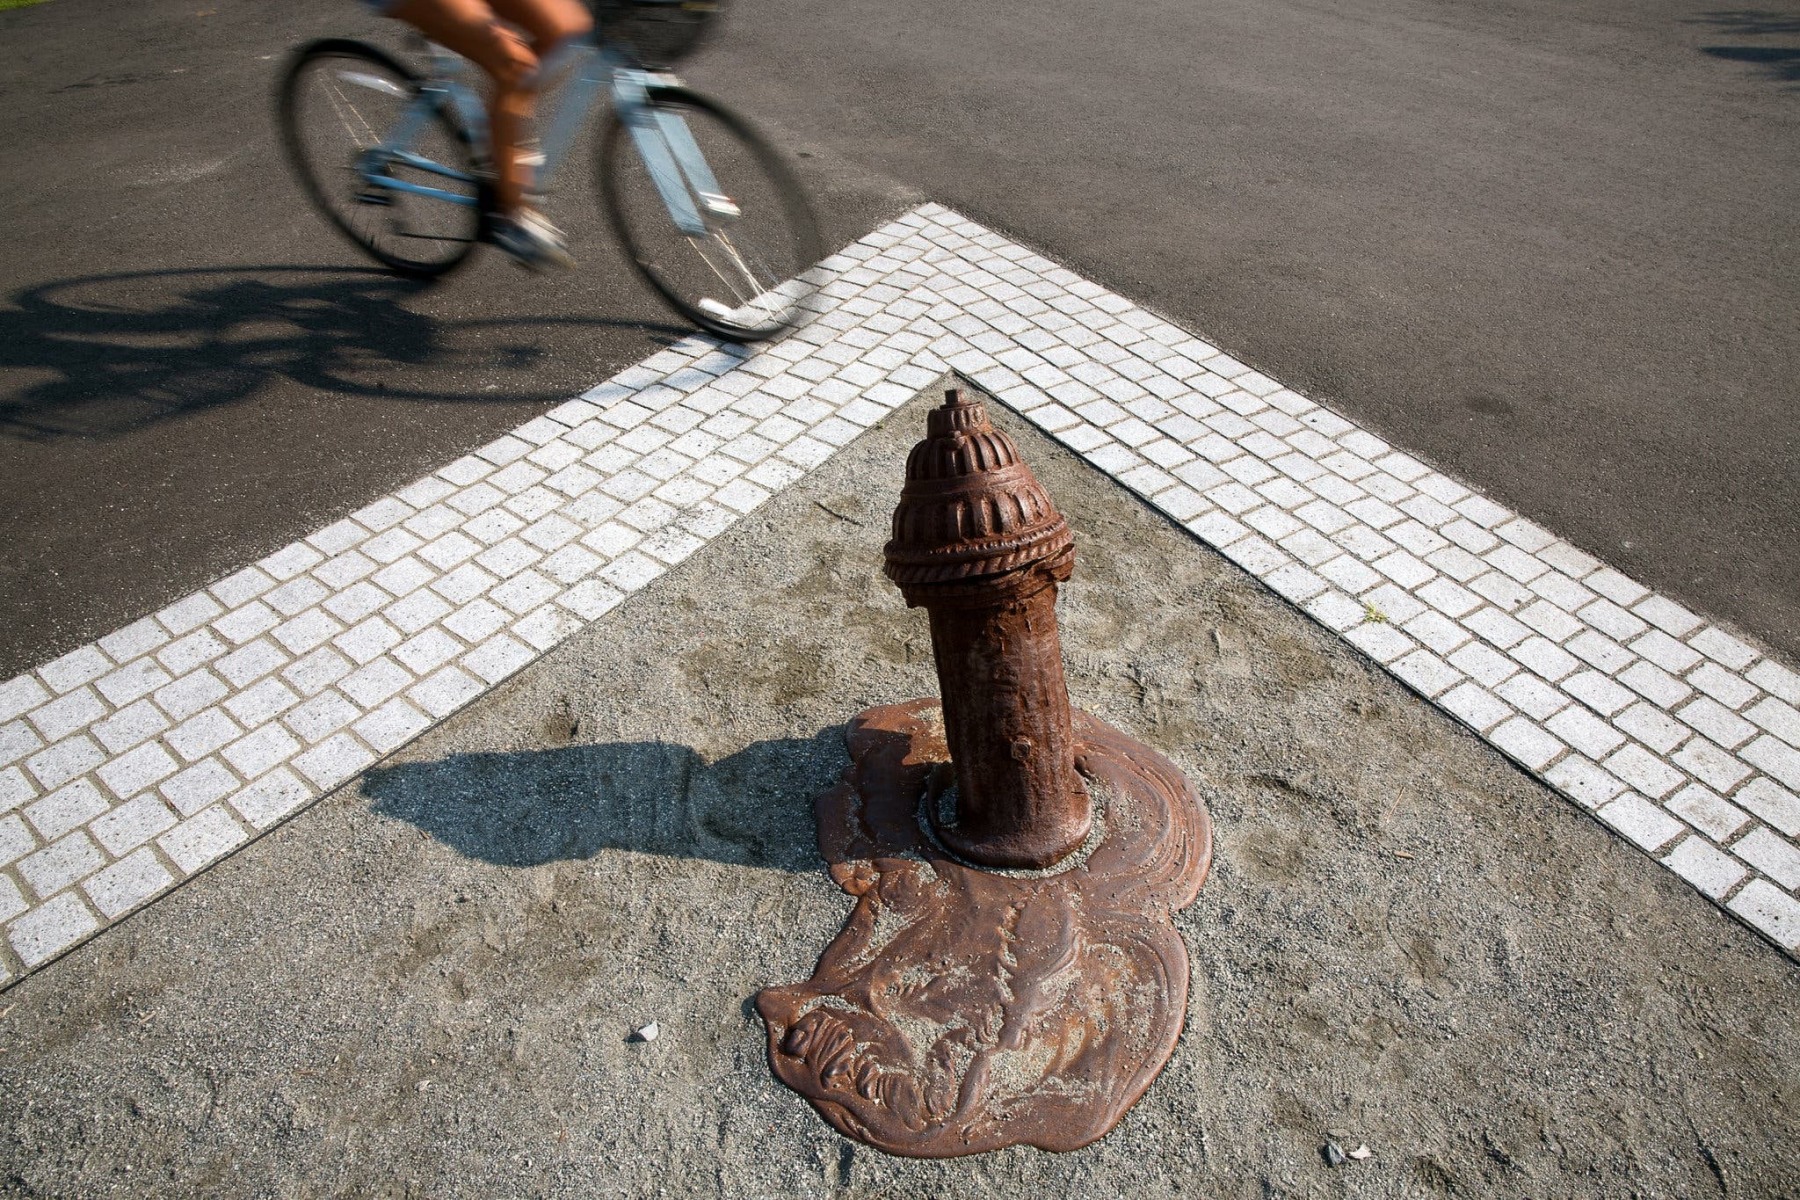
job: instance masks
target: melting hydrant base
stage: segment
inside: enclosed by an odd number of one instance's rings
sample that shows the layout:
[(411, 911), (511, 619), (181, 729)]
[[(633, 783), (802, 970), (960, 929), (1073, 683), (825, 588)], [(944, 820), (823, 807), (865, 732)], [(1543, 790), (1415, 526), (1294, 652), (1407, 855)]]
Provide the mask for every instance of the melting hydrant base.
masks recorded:
[(853, 719), (845, 733), (852, 761), (841, 784), (815, 800), (819, 844), (835, 881), (857, 899), (850, 917), (806, 983), (763, 990), (756, 1003), (768, 1026), (771, 1068), (841, 1133), (893, 1154), (945, 1158), (1025, 1144), (1062, 1152), (1103, 1137), (1143, 1093), (1173, 1052), (1185, 1018), (1189, 960), (1171, 915), (1193, 901), (1211, 863), (1211, 826), (1204, 805), (1177, 768), (1162, 755), (1084, 712), (1074, 713), (1077, 767), (1093, 794), (1100, 831), (1084, 858), (1057, 873), (1001, 874), (957, 862), (926, 830), (921, 808), (950, 760), (939, 702), (927, 699), (869, 709)]

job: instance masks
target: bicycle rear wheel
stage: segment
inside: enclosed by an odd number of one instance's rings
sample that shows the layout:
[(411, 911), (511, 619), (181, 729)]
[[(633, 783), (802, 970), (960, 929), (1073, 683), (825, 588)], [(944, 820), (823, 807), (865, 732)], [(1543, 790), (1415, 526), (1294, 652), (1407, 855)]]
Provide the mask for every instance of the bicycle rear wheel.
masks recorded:
[[(418, 76), (380, 50), (358, 42), (330, 38), (301, 47), (293, 56), (278, 93), (278, 118), (289, 161), (310, 200), (335, 227), (372, 258), (401, 274), (422, 278), (438, 276), (462, 263), (483, 235), (489, 196), (464, 130), (442, 106), (435, 106), (404, 147), (405, 159), (385, 152), (382, 147), (420, 97)], [(405, 185), (428, 187), (455, 199), (406, 192)]]
[(794, 324), (807, 289), (794, 279), (823, 256), (817, 224), (801, 189), (777, 153), (739, 117), (713, 100), (680, 86), (651, 89), (648, 103), (659, 118), (674, 115), (683, 120), (722, 191), (724, 199), (694, 200), (706, 226), (703, 234), (689, 234), (678, 228), (622, 120), (612, 113), (602, 136), (600, 162), (602, 193), (615, 231), (635, 268), (682, 316), (701, 328), (728, 339), (750, 342), (771, 337)]

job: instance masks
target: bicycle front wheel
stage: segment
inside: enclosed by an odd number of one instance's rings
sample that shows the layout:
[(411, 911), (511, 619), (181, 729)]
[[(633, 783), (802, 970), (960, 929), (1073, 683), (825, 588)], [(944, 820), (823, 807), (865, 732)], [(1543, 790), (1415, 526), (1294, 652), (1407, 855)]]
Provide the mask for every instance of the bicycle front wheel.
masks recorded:
[[(639, 274), (685, 318), (705, 330), (730, 340), (753, 341), (771, 337), (794, 324), (807, 289), (795, 279), (823, 256), (817, 224), (801, 189), (777, 153), (739, 117), (713, 100), (682, 87), (660, 87), (649, 91), (649, 109), (662, 130), (685, 129), (717, 185), (716, 194), (703, 195), (685, 171), (680, 180), (704, 230), (682, 230), (658, 189), (632, 135), (615, 112), (602, 134), (600, 164), (602, 193), (616, 233)], [(684, 147), (675, 147), (677, 161)]]
[(401, 274), (420, 278), (440, 275), (462, 262), (482, 237), (488, 189), (475, 163), (467, 135), (445, 111), (422, 97), (415, 73), (376, 48), (353, 41), (330, 39), (303, 46), (293, 57), (278, 93), (278, 118), (289, 161), (311, 201), (334, 226), (369, 256)]

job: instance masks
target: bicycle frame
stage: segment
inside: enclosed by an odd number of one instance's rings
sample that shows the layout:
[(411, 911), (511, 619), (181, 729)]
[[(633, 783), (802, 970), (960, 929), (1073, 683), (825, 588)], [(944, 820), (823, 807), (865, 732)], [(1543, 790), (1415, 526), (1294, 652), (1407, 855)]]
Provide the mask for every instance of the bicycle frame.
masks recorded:
[[(729, 220), (740, 212), (722, 192), (684, 120), (677, 114), (656, 110), (648, 101), (652, 86), (677, 82), (674, 76), (637, 67), (616, 51), (585, 38), (560, 48), (540, 67), (539, 78), (555, 78), (566, 70), (570, 76), (542, 142), (543, 160), (536, 173), (535, 189), (545, 191), (604, 88), (629, 134), (673, 223), (686, 235), (698, 237), (708, 233), (708, 217)], [(471, 206), (477, 198), (389, 176), (384, 169), (389, 162), (468, 183), (470, 175), (416, 154), (409, 148), (440, 106), (451, 107), (480, 153), (489, 143), (487, 111), (477, 92), (463, 80), (464, 59), (434, 46), (434, 73), (382, 143), (365, 153), (359, 169), (367, 186)]]

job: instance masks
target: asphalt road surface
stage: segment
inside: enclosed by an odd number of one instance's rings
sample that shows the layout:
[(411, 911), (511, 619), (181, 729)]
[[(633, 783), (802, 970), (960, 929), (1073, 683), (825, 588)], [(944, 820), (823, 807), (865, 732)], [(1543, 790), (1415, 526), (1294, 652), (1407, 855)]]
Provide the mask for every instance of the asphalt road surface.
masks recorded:
[[(795, 151), (841, 241), (927, 196), (958, 208), (1151, 305), (1654, 585), (1800, 659), (1800, 415), (1793, 404), (1800, 357), (1800, 6), (1724, 12), (1658, 0), (1569, 0), (1450, 4), (1425, 0), (1166, 0), (1129, 4), (833, 0), (743, 0), (691, 77), (753, 115)], [(417, 289), (363, 269), (303, 205), (274, 149), (269, 95), (282, 53), (309, 35), (395, 33), (344, 0), (273, 7), (230, 0), (55, 0), (0, 15), (0, 92), (11, 126), (0, 182), (0, 510), (7, 524), (0, 564), (0, 677), (28, 667), (128, 621), (473, 447), (684, 333), (622, 268), (577, 167), (557, 205), (585, 269), (543, 282), (491, 257), (435, 289)]]

